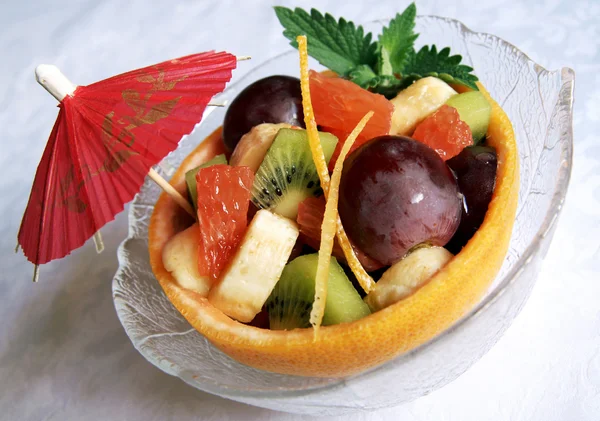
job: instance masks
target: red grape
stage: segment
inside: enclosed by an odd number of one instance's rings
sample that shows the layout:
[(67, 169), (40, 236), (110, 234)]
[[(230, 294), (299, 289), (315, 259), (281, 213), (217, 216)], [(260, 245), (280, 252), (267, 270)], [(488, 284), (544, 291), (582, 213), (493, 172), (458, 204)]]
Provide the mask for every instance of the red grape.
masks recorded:
[(496, 153), (493, 148), (484, 146), (466, 147), (460, 154), (447, 161), (447, 165), (454, 171), (460, 189), (464, 197), (461, 222), (455, 234), (446, 247), (450, 251), (456, 255), (475, 233), (483, 221), (493, 194), (496, 179), (497, 161)]
[(341, 179), (339, 203), (339, 211), (342, 222), (349, 236), (357, 246), (372, 258), (386, 265), (393, 264), (402, 258), (412, 247), (424, 243), (432, 245), (443, 246), (450, 240), (459, 225), (461, 212), (461, 197), (454, 175), (435, 151), (423, 143), (401, 136), (381, 136), (373, 139), (351, 154), (345, 163)]
[(300, 83), (299, 79), (293, 77), (277, 75), (268, 77), (257, 81), (247, 87), (232, 101), (225, 115), (223, 126), (223, 138), (226, 149), (232, 152), (242, 136), (251, 130), (254, 126), (264, 123), (287, 123), (295, 126), (304, 127), (304, 121), (301, 97)]

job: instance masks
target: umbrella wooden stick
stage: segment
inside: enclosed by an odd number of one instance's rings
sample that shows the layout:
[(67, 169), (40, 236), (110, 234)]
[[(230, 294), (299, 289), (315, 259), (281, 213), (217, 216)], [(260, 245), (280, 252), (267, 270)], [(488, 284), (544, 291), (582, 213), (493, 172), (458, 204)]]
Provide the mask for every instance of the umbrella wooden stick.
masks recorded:
[(97, 253), (101, 253), (104, 249), (104, 245), (101, 233), (99, 232), (101, 231), (97, 231), (94, 235), (93, 238), (95, 245)]
[(152, 168), (148, 171), (148, 176), (160, 187), (179, 205), (187, 212), (193, 217), (196, 218), (196, 215), (193, 209), (188, 200), (183, 197), (175, 188), (158, 173)]

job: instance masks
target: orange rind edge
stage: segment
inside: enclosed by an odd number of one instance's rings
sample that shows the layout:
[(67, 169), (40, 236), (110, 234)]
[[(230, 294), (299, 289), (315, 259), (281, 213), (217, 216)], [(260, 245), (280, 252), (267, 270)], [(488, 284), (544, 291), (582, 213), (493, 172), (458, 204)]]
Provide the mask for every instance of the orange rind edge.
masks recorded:
[[(482, 226), (461, 252), (457, 255), (425, 285), (405, 299), (387, 308), (354, 322), (322, 327), (316, 340), (312, 328), (287, 331), (272, 331), (243, 324), (233, 320), (211, 305), (208, 300), (193, 292), (179, 287), (174, 278), (165, 270), (162, 260), (162, 250), (167, 241), (179, 231), (185, 228), (183, 221), (187, 218), (178, 205), (164, 193), (159, 197), (150, 221), (148, 238), (151, 268), (168, 298), (192, 326), (218, 348), (235, 360), (256, 368), (284, 374), (321, 377), (343, 377), (359, 373), (386, 362), (427, 342), (450, 327), (476, 305), (488, 291), (504, 260), (509, 244), (517, 206), (519, 183), (519, 161), (516, 142), (512, 126), (506, 114), (481, 85), (480, 89), (492, 104), (492, 110), (487, 143), (496, 149), (498, 157), (497, 181), (492, 199)], [(170, 181), (179, 191), (185, 191), (185, 172), (222, 152), (221, 130), (217, 130), (196, 148), (183, 162)]]

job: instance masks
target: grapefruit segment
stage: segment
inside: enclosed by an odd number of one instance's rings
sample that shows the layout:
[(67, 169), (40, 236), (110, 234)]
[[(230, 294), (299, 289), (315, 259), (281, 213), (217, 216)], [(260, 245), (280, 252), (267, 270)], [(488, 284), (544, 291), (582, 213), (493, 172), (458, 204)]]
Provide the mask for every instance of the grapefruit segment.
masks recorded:
[(248, 210), (251, 196), (250, 192), (255, 174), (247, 167), (234, 167), (220, 164), (200, 169), (196, 175), (198, 204), (197, 212), (200, 235), (198, 259), (198, 266), (199, 274), (203, 276), (209, 276), (213, 279), (217, 279), (235, 251), (246, 230)]
[(393, 104), (381, 95), (372, 93), (347, 80), (335, 77), (330, 77), (311, 70), (309, 74), (311, 95), (316, 122), (324, 130), (337, 136), (339, 140), (335, 151), (329, 164), (329, 169), (333, 168), (343, 145), (344, 141), (368, 111), (373, 111), (374, 114), (356, 140), (349, 153), (351, 153), (367, 141), (378, 136), (388, 134), (391, 126), (391, 119), (394, 109)]
[(442, 159), (447, 160), (459, 154), (465, 147), (473, 144), (473, 138), (471, 130), (468, 124), (461, 120), (460, 116), (456, 108), (446, 105), (442, 105), (439, 109), (420, 123), (416, 128), (412, 137), (417, 140), (427, 145), (436, 151)]

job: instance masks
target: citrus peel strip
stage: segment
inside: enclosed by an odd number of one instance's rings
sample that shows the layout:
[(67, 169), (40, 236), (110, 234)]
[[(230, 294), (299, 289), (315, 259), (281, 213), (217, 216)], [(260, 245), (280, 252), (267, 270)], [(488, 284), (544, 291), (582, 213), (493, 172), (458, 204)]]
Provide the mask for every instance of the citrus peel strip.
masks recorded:
[(298, 44), (298, 49), (300, 57), (300, 80), (304, 118), (309, 144), (314, 162), (320, 182), (326, 197), (328, 193), (330, 180), (327, 163), (325, 160), (323, 151), (318, 132), (310, 95), (310, 88), (308, 62), (307, 43), (306, 36), (298, 36), (296, 40)]
[(359, 260), (342, 225), (341, 220), (338, 214), (337, 229), (337, 239), (346, 259), (348, 265), (353, 273), (356, 277), (359, 284), (367, 294), (375, 287), (375, 282), (371, 276), (366, 271)]
[(336, 234), (337, 228), (342, 226), (338, 222), (339, 219), (338, 210), (339, 188), (344, 161), (352, 146), (374, 113), (370, 111), (360, 121), (348, 137), (342, 148), (339, 158), (336, 162), (331, 176), (328, 195), (322, 224), (318, 263), (315, 280), (315, 296), (310, 316), (310, 322), (315, 330), (315, 339), (322, 321), (326, 305), (328, 277), (330, 262), (334, 239)]
[[(326, 304), (328, 274), (334, 238), (337, 232), (343, 229), (338, 216), (337, 209), (339, 186), (344, 160), (352, 145), (373, 114), (372, 112), (368, 113), (359, 123), (349, 136), (345, 143), (333, 173), (336, 183), (331, 183), (318, 132), (311, 101), (308, 64), (307, 41), (306, 36), (298, 36), (297, 40), (300, 59), (300, 74), (303, 109), (309, 144), (313, 158), (327, 201), (322, 226), (318, 262), (315, 280), (315, 296), (310, 316), (310, 322), (314, 329), (314, 336), (316, 340), (320, 325), (321, 325)], [(356, 257), (351, 249), (356, 261)]]
[[(309, 321), (314, 329), (314, 338), (316, 341), (326, 305), (328, 273), (329, 268), (337, 219), (337, 206), (332, 208), (327, 200), (322, 226), (320, 247), (318, 254), (318, 261), (315, 279), (315, 294)], [(310, 90), (307, 45), (306, 36), (298, 36), (297, 40), (300, 59), (300, 79), (304, 119), (310, 148), (314, 163), (326, 197), (328, 197), (330, 180), (328, 170), (318, 132), (311, 101)], [(331, 228), (332, 224), (327, 222), (328, 217), (334, 220), (333, 231)]]
[[(310, 83), (308, 63), (307, 40), (306, 36), (298, 36), (297, 40), (300, 59), (300, 80), (304, 118), (310, 149), (325, 196), (329, 204), (330, 178), (318, 132), (310, 95)], [(323, 219), (319, 252), (319, 257), (315, 285), (315, 297), (309, 321), (315, 330), (315, 339), (322, 320), (326, 303), (326, 280), (319, 282), (320, 276), (327, 277), (333, 243), (333, 238), (330, 245), (323, 241), (327, 236), (325, 231), (327, 212), (327, 205), (326, 212)], [(337, 197), (334, 218), (337, 237), (350, 268), (364, 291), (368, 293), (373, 289), (375, 282), (366, 271), (358, 259), (346, 234), (337, 211)], [(352, 145), (373, 114), (372, 112), (366, 115), (348, 137), (344, 145), (346, 150), (341, 161), (345, 158)], [(320, 257), (326, 255), (325, 250), (329, 250), (328, 257)], [(340, 179), (342, 165), (340, 163)]]

